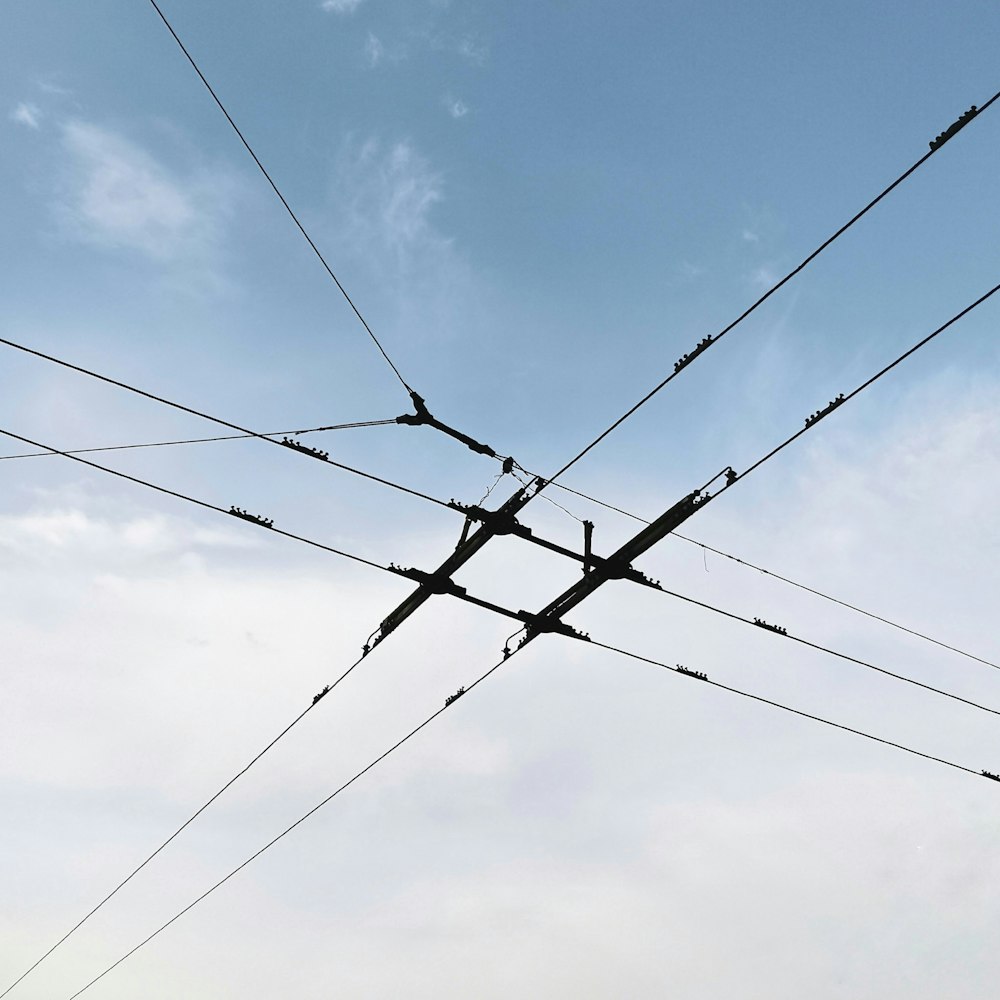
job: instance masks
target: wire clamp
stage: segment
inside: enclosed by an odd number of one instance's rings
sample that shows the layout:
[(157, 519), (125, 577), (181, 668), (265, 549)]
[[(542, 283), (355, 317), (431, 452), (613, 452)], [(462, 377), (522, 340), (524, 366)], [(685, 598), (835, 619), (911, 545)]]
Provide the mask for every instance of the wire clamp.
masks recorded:
[(313, 697), (312, 704), (315, 705), (331, 690), (331, 685), (326, 685), (322, 690)]
[(465, 687), (461, 686), (454, 694), (446, 697), (445, 702), (445, 707), (447, 707), (460, 698), (465, 692)]
[(951, 138), (979, 113), (978, 108), (974, 105), (955, 122), (933, 140), (929, 144), (931, 151), (936, 150)]
[(676, 672), (702, 680), (708, 680), (708, 677), (706, 673), (689, 669), (677, 663), (675, 667)]
[(306, 445), (287, 437), (282, 438), (280, 443), (284, 446), (315, 458), (325, 462), (329, 461), (329, 453)]
[(674, 374), (678, 373), (684, 368), (691, 363), (714, 342), (714, 338), (710, 335), (702, 339), (690, 353), (684, 355), (674, 364)]
[(987, 770), (982, 770), (981, 775), (989, 779), (1000, 782), (1000, 775), (994, 773)]
[(259, 525), (266, 528), (273, 528), (273, 519), (268, 519), (261, 516), (248, 513), (246, 510), (233, 506), (230, 507), (229, 514)]
[(755, 617), (754, 620), (754, 624), (759, 627), (773, 632), (780, 635), (787, 636), (787, 629), (777, 625), (770, 624), (763, 620)]
[(845, 398), (842, 392), (824, 408), (817, 411), (805, 420), (805, 427), (809, 427), (827, 415), (843, 403)]

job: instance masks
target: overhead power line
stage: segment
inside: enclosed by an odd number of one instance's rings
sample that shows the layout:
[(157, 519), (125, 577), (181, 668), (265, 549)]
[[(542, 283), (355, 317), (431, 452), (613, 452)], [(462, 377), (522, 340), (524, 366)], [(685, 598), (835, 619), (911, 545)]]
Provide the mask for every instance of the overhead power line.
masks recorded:
[(187, 502), (222, 514), (233, 515), (260, 525), (279, 535), (391, 574), (399, 576), (398, 571), (368, 559), (291, 532), (273, 526), (273, 522), (265, 518), (249, 514), (236, 508), (225, 509), (214, 504), (102, 465), (17, 434), (0, 427), (1, 434), (36, 448), (43, 448), (76, 462), (97, 470)]
[(978, 770), (848, 726), (804, 711), (764, 697), (711, 679), (703, 673), (690, 670), (679, 665), (674, 666), (610, 645), (591, 639), (590, 645), (676, 673), (690, 676), (711, 686), (770, 706), (778, 709), (864, 738), (921, 758), (976, 776), (991, 777), (988, 772)]
[[(256, 438), (286, 450), (299, 451), (295, 447), (290, 448), (273, 437), (249, 429), (199, 410), (157, 395), (132, 385), (7, 339), (0, 338), (1, 344), (126, 390), (153, 401), (239, 432), (241, 436)], [(427, 494), (334, 460), (326, 456), (321, 459), (326, 464), (444, 507), (449, 504)], [(60, 451), (57, 453), (73, 457), (68, 452)], [(311, 457), (321, 457), (315, 454)]]
[[(945, 649), (995, 669), (1000, 669), (999, 664), (882, 616), (756, 564), (748, 560), (675, 531), (667, 538), (675, 538), (773, 578), (787, 585), (800, 589), (813, 595)], [(649, 519), (559, 483), (552, 483), (551, 485), (604, 508), (616, 512), (636, 521), (647, 525), (651, 523)], [(576, 520), (580, 520), (575, 515), (571, 515)]]
[[(570, 636), (591, 641), (589, 637), (582, 636), (558, 620), (566, 611), (574, 607), (604, 580), (621, 577), (630, 566), (615, 567), (611, 565), (619, 560), (619, 553), (610, 560), (602, 560), (600, 573), (594, 573), (594, 581), (588, 586), (588, 577), (585, 578), (583, 587), (575, 585), (548, 605), (539, 615), (529, 615), (521, 612), (511, 616), (517, 617), (526, 622), (526, 633), (525, 642), (515, 650), (522, 648), (524, 644), (543, 632), (550, 631), (559, 631)], [(826, 408), (807, 418), (804, 428), (798, 431), (783, 443), (763, 457), (740, 476), (730, 469), (726, 474), (726, 483), (719, 492), (723, 492), (745, 475), (758, 468), (771, 457), (778, 453), (782, 448), (813, 427), (821, 420), (844, 402), (870, 386), (885, 374), (890, 371), (904, 359), (929, 342), (959, 319), (983, 302), (1000, 289), (1000, 284), (991, 290), (937, 329), (861, 385), (848, 396), (840, 396)], [(808, 718), (876, 741), (891, 746), (927, 759), (932, 760), (975, 774), (974, 770), (902, 745), (813, 715), (799, 710), (790, 708), (774, 701), (715, 682), (710, 682), (705, 674), (682, 667), (670, 668), (665, 664), (657, 663), (657, 665), (694, 677), (730, 691), (791, 712), (802, 717)], [(641, 532), (636, 538), (629, 541), (622, 548), (621, 553), (626, 562), (630, 562), (632, 556), (628, 554), (633, 551), (641, 553), (645, 551), (656, 538), (663, 537), (671, 531), (677, 525), (662, 527), (673, 520), (680, 522), (693, 514), (699, 506), (711, 499), (712, 495), (707, 493), (703, 488), (695, 491), (682, 501), (668, 510), (654, 525), (662, 523), (655, 537), (647, 532)], [(439, 709), (438, 711), (391, 748), (386, 754), (379, 758), (363, 771), (316, 807), (311, 812), (287, 829), (281, 834), (213, 887), (205, 894), (188, 907), (194, 906), (258, 856), (279, 840), (310, 815), (368, 770), (418, 732), (445, 709)], [(455, 592), (455, 588), (448, 577), (436, 578), (434, 574), (425, 574), (414, 571), (404, 571), (397, 567), (382, 567), (369, 563), (390, 572), (401, 573), (413, 576), (422, 581), (414, 598), (423, 596), (423, 600), (432, 593), (455, 593), (455, 596), (464, 596), (464, 591), (460, 594)], [(983, 706), (906, 677), (853, 658), (847, 658), (860, 665), (872, 668), (893, 677), (916, 685), (986, 711), (994, 711)], [(163, 930), (187, 910), (184, 910), (170, 921), (163, 925), (149, 937), (120, 959), (80, 991), (81, 993), (92, 985), (118, 964), (123, 961)], [(604, 648), (648, 662), (656, 662), (614, 647), (600, 644)], [(83, 459), (72, 456), (65, 456), (100, 469), (104, 471), (112, 471)], [(466, 598), (489, 609), (505, 613), (502, 609), (471, 598)], [(498, 663), (474, 683), (473, 687), (487, 677), (501, 665)], [(769, 626), (762, 622), (758, 621), (753, 624), (762, 625), (772, 631), (776, 631), (786, 634), (785, 630)], [(159, 487), (152, 487), (185, 499), (193, 499)], [(833, 651), (801, 639), (806, 644), (826, 652)], [(152, 485), (123, 474), (115, 473), (143, 485)], [(36, 447), (47, 447), (38, 443), (19, 438)], [(501, 664), (512, 654), (505, 648), (505, 655)], [(203, 506), (210, 506), (223, 512), (221, 508), (217, 508), (199, 501), (194, 501)], [(984, 771), (980, 774), (989, 777), (995, 777), (992, 773)], [(400, 607), (408, 609), (411, 598)], [(450, 698), (444, 707), (448, 707), (457, 695)], [(459, 696), (465, 692), (464, 688), (458, 692)], [(728, 615), (735, 618), (740, 616)], [(80, 996), (79, 992), (73, 996)], [(712, 607), (711, 610), (720, 610)], [(248, 518), (255, 520), (260, 520), (255, 518)], [(700, 604), (703, 602), (692, 602)], [(265, 526), (270, 527), (269, 523)]]
[[(103, 452), (140, 449), (250, 439), (257, 437), (276, 437), (280, 435), (301, 435), (323, 431), (330, 431), (396, 424), (397, 420), (393, 419), (358, 422), (302, 429), (271, 432), (262, 432), (258, 434), (242, 434), (117, 445), (64, 450), (63, 454), (85, 454)], [(50, 451), (36, 451), (34, 452), (10, 455), (0, 455), (0, 461), (6, 460), (42, 457), (52, 457), (54, 453)]]
[[(165, 922), (71, 996), (69, 1000), (76, 999), (251, 864), (433, 722), (456, 702), (484, 682), (517, 653), (515, 649), (468, 685), (446, 699), (444, 705), (432, 713), (404, 736), (250, 856), (190, 903)], [(609, 644), (587, 638), (590, 645), (679, 674), (695, 678), (709, 685), (807, 719), (975, 776), (994, 777), (988, 772), (978, 770), (813, 714), (723, 683), (709, 679), (706, 674), (678, 666), (672, 666)]]
[(368, 654), (370, 650), (366, 647), (361, 656), (313, 698), (312, 702), (259, 751), (235, 774), (230, 778), (139, 864), (133, 869), (68, 931), (60, 938), (23, 973), (0, 993), (0, 1000), (17, 986), (97, 913), (126, 885), (145, 868), (190, 825), (300, 723), (309, 713), (355, 669)]
[(776, 292), (803, 270), (825, 250), (937, 152), (939, 148), (973, 117), (978, 116), (1000, 98), (999, 90), (969, 118), (964, 117), (946, 133), (942, 133), (927, 152), (795, 267), (762, 295), (742, 313), (714, 336), (708, 335), (688, 354), (683, 356), (676, 364), (673, 371), (552, 476), (549, 482), (554, 482), (646, 403), (656, 395), (694, 361), (740, 324)]
[(821, 598), (873, 619), (955, 653), (996, 669), (1000, 669), (1000, 665), (886, 618), (779, 574), (719, 549), (675, 532), (674, 537), (772, 577), (786, 584), (803, 590)]
[(149, 0), (152, 6), (245, 148), (322, 266), (362, 325), (370, 338), (407, 392), (413, 392), (354, 302), (257, 155), (165, 15), (155, 0)]
[(860, 385), (846, 395), (842, 394), (825, 407), (806, 419), (805, 426), (774, 448), (737, 476), (733, 482), (726, 485), (723, 489), (727, 489), (736, 481), (743, 479), (774, 457), (789, 445), (814, 427), (836, 409), (866, 390), (910, 356), (929, 343), (959, 320), (979, 306), (1000, 290), (1000, 284), (996, 284), (988, 291), (937, 328)]
[(766, 623), (759, 619), (753, 620), (711, 604), (666, 588), (658, 584), (655, 589), (666, 595), (750, 626), (759, 628), (813, 649), (876, 672), (888, 677), (923, 689), (927, 691), (994, 715), (1000, 715), (1000, 709), (992, 708), (980, 703), (869, 662), (788, 632), (785, 628)]

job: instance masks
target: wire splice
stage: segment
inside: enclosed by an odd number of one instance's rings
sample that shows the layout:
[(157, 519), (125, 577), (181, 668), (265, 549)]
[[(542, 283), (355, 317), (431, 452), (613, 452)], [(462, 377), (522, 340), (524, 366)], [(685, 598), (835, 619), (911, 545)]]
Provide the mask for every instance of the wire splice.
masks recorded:
[(755, 617), (754, 622), (755, 625), (761, 628), (775, 633), (780, 635), (787, 636), (787, 629), (778, 625), (770, 624), (763, 620)]
[(970, 122), (979, 112), (976, 106), (974, 105), (943, 132), (938, 135), (935, 139), (929, 142), (929, 146), (932, 151), (937, 150)]
[(312, 705), (316, 705), (319, 701), (329, 693), (331, 689), (331, 685), (327, 684), (329, 685), (325, 685), (323, 689), (313, 697), (312, 701)]
[(269, 519), (261, 516), (248, 513), (246, 510), (232, 506), (230, 507), (229, 514), (259, 525), (265, 528), (273, 528), (273, 519)]
[(702, 680), (708, 680), (708, 676), (707, 673), (689, 669), (680, 664), (675, 664), (675, 670), (676, 672)]
[(982, 776), (995, 781), (1000, 782), (1000, 775), (986, 770), (981, 771)]
[(280, 443), (284, 446), (315, 458), (325, 462), (329, 462), (329, 453), (294, 440), (284, 436)]
[(448, 707), (465, 694), (467, 689), (463, 686), (458, 688), (458, 689), (454, 694), (447, 696), (444, 703), (445, 707)]
[(676, 374), (692, 362), (713, 344), (715, 339), (710, 335), (706, 335), (689, 354), (684, 354), (674, 365), (674, 373)]
[(817, 411), (805, 420), (805, 427), (809, 427), (841, 405), (845, 401), (845, 397), (842, 392), (824, 408)]

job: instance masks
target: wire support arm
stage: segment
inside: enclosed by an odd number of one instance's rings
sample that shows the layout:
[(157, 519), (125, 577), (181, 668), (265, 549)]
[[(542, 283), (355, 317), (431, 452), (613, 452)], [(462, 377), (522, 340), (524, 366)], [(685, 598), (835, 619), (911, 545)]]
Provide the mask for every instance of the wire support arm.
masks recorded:
[[(403, 414), (395, 419), (396, 424), (411, 426), (429, 426), (462, 443), (474, 452), (493, 458), (499, 458), (513, 467), (513, 460), (499, 455), (491, 446), (480, 442), (468, 435), (444, 423), (433, 416), (427, 408), (424, 399), (412, 390), (410, 394), (415, 410), (414, 414)], [(504, 472), (509, 472), (510, 468), (505, 468)]]

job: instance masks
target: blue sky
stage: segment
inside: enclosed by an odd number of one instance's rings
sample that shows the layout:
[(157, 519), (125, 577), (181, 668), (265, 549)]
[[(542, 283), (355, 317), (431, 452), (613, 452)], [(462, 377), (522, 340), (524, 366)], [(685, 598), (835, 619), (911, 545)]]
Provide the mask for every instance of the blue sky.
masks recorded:
[[(163, 8), (395, 362), (436, 415), (540, 472), (551, 473), (661, 379), (704, 335), (717, 332), (926, 151), (932, 137), (996, 91), (997, 11), (989, 4), (488, 3), (455, 0), (169, 3)], [(401, 755), (99, 985), (92, 996), (324, 996), (746, 997), (982, 997), (996, 978), (995, 901), (984, 897), (1000, 811), (990, 786), (638, 666), (544, 638)], [(19, 904), (1, 917), (0, 980), (7, 984), (354, 657), (365, 637), (408, 590), (400, 582), (55, 458), (0, 461), (0, 587), (4, 636), (0, 792), (7, 804), (0, 895)], [(147, 2), (11, 5), (0, 50), (1, 335), (262, 432), (395, 416), (410, 409), (406, 395), (256, 170)], [(996, 305), (992, 301), (690, 522), (687, 534), (993, 659), (1000, 468)], [(566, 483), (650, 518), (727, 465), (744, 469), (825, 403), (854, 386), (997, 283), (998, 118), (990, 108), (812, 265), (571, 471)], [(510, 629), (500, 620), (436, 598), (187, 838), (10, 995), (32, 998), (73, 991), (492, 663)], [(976, 767), (1000, 768), (991, 720), (620, 583), (600, 591), (572, 620), (595, 636)], [(252, 441), (111, 453), (100, 462), (217, 504), (263, 512), (282, 527), (377, 560), (430, 568), (451, 551), (461, 526), (458, 516)], [(1000, 703), (992, 670), (888, 631), (697, 549), (666, 540), (641, 567), (668, 585), (989, 704)], [(6, 349), (0, 357), (0, 427), (67, 449), (216, 434), (216, 427)], [(336, 458), (442, 498), (479, 501), (498, 466), (425, 428), (388, 426), (309, 437)], [(542, 607), (578, 570), (511, 539), (498, 539), (458, 578), (471, 591), (513, 607)], [(636, 525), (573, 496), (551, 496), (595, 523), (598, 552), (620, 545)], [(539, 499), (524, 521), (565, 545), (579, 545), (579, 523)]]

